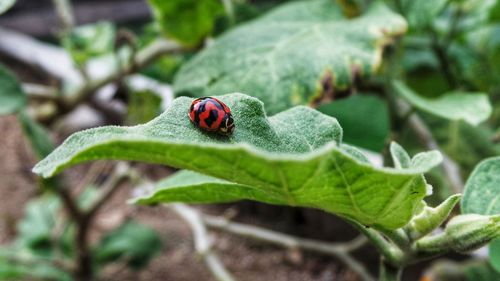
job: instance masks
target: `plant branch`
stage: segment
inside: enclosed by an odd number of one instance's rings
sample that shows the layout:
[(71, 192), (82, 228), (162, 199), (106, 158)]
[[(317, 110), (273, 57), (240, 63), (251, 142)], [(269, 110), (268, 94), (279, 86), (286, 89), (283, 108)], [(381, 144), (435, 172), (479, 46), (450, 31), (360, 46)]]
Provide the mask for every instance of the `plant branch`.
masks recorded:
[(166, 206), (175, 212), (189, 224), (193, 232), (195, 247), (197, 253), (201, 256), (216, 279), (220, 281), (231, 281), (235, 280), (227, 270), (219, 259), (214, 253), (212, 249), (211, 241), (209, 241), (208, 234), (201, 215), (194, 209), (182, 204), (174, 204)]
[(402, 270), (403, 269), (399, 267), (395, 267), (390, 264), (387, 264), (383, 258), (382, 257), (379, 272), (379, 281), (397, 281), (401, 280)]
[(30, 98), (44, 100), (48, 100), (55, 101), (59, 99), (59, 93), (57, 89), (52, 87), (39, 84), (27, 83), (23, 83), (22, 86), (23, 90)]
[(365, 281), (373, 281), (375, 280), (361, 263), (354, 259), (349, 253), (357, 249), (366, 243), (366, 239), (359, 237), (348, 243), (330, 243), (307, 239), (300, 238), (285, 234), (276, 232), (258, 227), (232, 222), (224, 218), (206, 215), (203, 215), (202, 218), (204, 223), (209, 227), (259, 241), (270, 243), (293, 249), (296, 248), (324, 254), (335, 257), (351, 268), (354, 271)]
[(387, 240), (376, 230), (370, 227), (367, 227), (355, 221), (351, 220), (346, 220), (352, 225), (368, 238), (368, 239), (377, 249), (381, 254), (387, 261), (395, 266), (400, 265), (404, 261), (405, 253), (400, 249)]
[(130, 168), (128, 164), (124, 162), (119, 162), (115, 167), (115, 168), (107, 182), (103, 185), (102, 190), (99, 196), (93, 203), (85, 214), (88, 220), (92, 220), (93, 218), (107, 201), (115, 194), (115, 192), (119, 190), (120, 185), (124, 180), (128, 178), (128, 172)]
[(70, 0), (52, 0), (55, 10), (60, 22), (61, 27), (61, 31), (64, 33), (68, 32), (72, 30), (75, 23), (75, 20)]
[(71, 109), (88, 98), (97, 90), (105, 85), (119, 80), (125, 76), (135, 72), (139, 69), (141, 69), (160, 56), (165, 54), (178, 52), (182, 50), (182, 47), (177, 43), (163, 39), (158, 39), (143, 49), (138, 51), (136, 55), (132, 58), (130, 62), (112, 72), (109, 73), (100, 78), (88, 81), (88, 82), (75, 92), (67, 95), (67, 99), (63, 101), (66, 109)]

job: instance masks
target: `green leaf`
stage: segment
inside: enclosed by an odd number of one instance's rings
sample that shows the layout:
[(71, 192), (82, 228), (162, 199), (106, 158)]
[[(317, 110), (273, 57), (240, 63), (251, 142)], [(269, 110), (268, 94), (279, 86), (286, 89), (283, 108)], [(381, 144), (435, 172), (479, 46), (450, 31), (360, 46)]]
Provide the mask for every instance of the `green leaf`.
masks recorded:
[(385, 142), (389, 132), (389, 116), (387, 106), (385, 102), (374, 96), (356, 95), (349, 98), (340, 100), (327, 104), (322, 105), (317, 109), (321, 112), (336, 118), (344, 129), (344, 141), (351, 144), (375, 151), (381, 151), (384, 147)]
[[(468, 179), (465, 186), (464, 197), (462, 201), (462, 212), (465, 213), (489, 215), (496, 215), (500, 214), (500, 157), (496, 157), (487, 159), (478, 164)], [(494, 268), (500, 272), (500, 238), (491, 243), (490, 248), (490, 262)]]
[(25, 111), (21, 111), (18, 116), (24, 134), (28, 139), (37, 157), (41, 159), (45, 157), (54, 149), (54, 145), (51, 139), (50, 140), (49, 132), (36, 121), (31, 118)]
[(159, 95), (147, 90), (141, 91), (134, 91), (129, 93), (129, 97), (127, 119), (127, 124), (136, 124), (148, 122), (158, 115), (161, 111), (161, 107), (162, 99)]
[(489, 260), (492, 267), (500, 274), (500, 239), (498, 239), (489, 244)]
[(197, 45), (208, 35), (212, 32), (217, 17), (224, 14), (224, 8), (220, 0), (171, 0), (167, 1), (161, 0), (148, 0), (151, 6), (155, 18), (164, 34), (175, 39), (188, 46), (193, 46)]
[(414, 106), (423, 111), (450, 120), (463, 120), (473, 125), (477, 125), (485, 120), (490, 116), (492, 109), (487, 94), (481, 93), (450, 92), (445, 94), (440, 98), (434, 99), (425, 98), (420, 96), (409, 88), (401, 81), (394, 81), (393, 86), (396, 92)]
[(500, 157), (496, 157), (487, 159), (478, 164), (468, 179), (465, 186), (464, 195), (461, 205), (462, 209), (462, 213), (467, 214), (495, 215), (500, 214)]
[(15, 4), (16, 0), (0, 0), (0, 15), (4, 13), (8, 10)]
[(0, 115), (4, 115), (9, 114), (16, 112), (25, 107), (26, 103), (26, 97), (15, 75), (2, 65), (0, 63)]
[(52, 233), (60, 206), (58, 199), (52, 196), (46, 196), (30, 201), (27, 205), (25, 211), (25, 215), (18, 225), (19, 236), (18, 239), (19, 243), (25, 247), (30, 249), (35, 253), (39, 255), (48, 255), (51, 251)]
[(488, 263), (484, 262), (483, 263), (479, 262), (480, 263), (471, 264), (462, 269), (464, 271), (465, 279), (467, 281), (487, 281), (500, 280), (500, 273), (495, 271), (495, 269), (491, 267)]
[(70, 274), (54, 266), (47, 264), (47, 261), (35, 263), (36, 259), (34, 260), (27, 258), (27, 264), (22, 263), (14, 263), (7, 260), (3, 260), (0, 252), (0, 280), (43, 280), (66, 281), (72, 281)]
[(221, 203), (228, 202), (232, 202), (244, 199), (249, 199), (267, 203), (284, 205), (287, 201), (276, 198), (270, 197), (268, 193), (257, 188), (245, 185), (233, 183), (228, 181), (208, 176), (191, 171), (183, 170), (156, 183), (152, 192), (141, 197), (133, 199), (134, 203), (141, 204), (153, 204), (165, 202), (180, 202), (198, 204), (217, 202)]
[(443, 9), (446, 4), (448, 0), (419, 1), (411, 0), (401, 0), (400, 3), (403, 13), (406, 17), (409, 23), (410, 29), (421, 29), (431, 25), (434, 20)]
[(116, 28), (113, 23), (104, 21), (96, 23), (80, 26), (74, 29), (62, 39), (62, 44), (71, 55), (77, 65), (82, 65), (90, 59), (96, 57), (108, 54), (114, 51), (116, 32)]
[(363, 16), (353, 19), (345, 19), (340, 8), (332, 0), (314, 0), (295, 2), (284, 5), (257, 19), (232, 30), (217, 38), (212, 45), (198, 54), (181, 68), (174, 81), (174, 89), (177, 95), (207, 96), (236, 91), (251, 94), (264, 102), (268, 113), (274, 114), (296, 105), (304, 105), (318, 102), (325, 98), (334, 98), (337, 91), (349, 89), (355, 79), (370, 77), (379, 69), (382, 61), (382, 50), (395, 36), (403, 34), (406, 30), (405, 20), (380, 3), (374, 5)]
[(393, 163), (395, 168), (398, 169), (402, 169), (409, 168), (411, 165), (411, 159), (407, 152), (406, 151), (402, 146), (395, 142), (391, 142), (390, 146), (390, 150)]
[[(196, 128), (190, 122), (186, 113), (193, 99), (185, 97), (177, 98), (164, 113), (147, 124), (131, 127), (108, 126), (89, 130), (74, 134), (50, 155), (35, 166), (34, 171), (46, 177), (51, 176), (67, 167), (86, 161), (101, 159), (124, 159), (164, 164), (187, 169), (253, 188), (260, 194), (265, 193), (269, 199), (289, 205), (317, 208), (351, 218), (367, 225), (379, 225), (389, 229), (404, 226), (412, 216), (415, 207), (425, 195), (426, 187), (422, 174), (430, 169), (436, 162), (432, 158), (428, 166), (420, 165), (413, 169), (397, 170), (388, 168), (378, 169), (352, 155), (354, 148), (345, 149), (340, 145), (342, 131), (336, 120), (307, 107), (296, 107), (271, 117), (266, 118), (261, 101), (239, 93), (219, 97), (232, 109), (236, 127), (234, 134), (228, 137), (205, 133)], [(215, 196), (204, 201), (217, 202), (219, 197)]]
[(94, 250), (94, 254), (98, 263), (102, 265), (122, 259), (126, 260), (128, 265), (134, 269), (138, 269), (147, 265), (151, 258), (161, 250), (162, 246), (162, 242), (155, 230), (141, 224), (131, 221), (125, 223), (113, 231), (107, 234)]

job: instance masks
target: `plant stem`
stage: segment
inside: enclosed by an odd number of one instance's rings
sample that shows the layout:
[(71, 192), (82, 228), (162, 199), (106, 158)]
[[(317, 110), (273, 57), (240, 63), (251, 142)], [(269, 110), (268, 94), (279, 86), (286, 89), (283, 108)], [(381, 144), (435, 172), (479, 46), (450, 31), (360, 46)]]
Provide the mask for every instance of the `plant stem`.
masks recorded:
[(362, 264), (353, 258), (349, 253), (357, 249), (366, 243), (366, 239), (359, 237), (347, 243), (330, 243), (309, 239), (300, 238), (254, 226), (247, 225), (230, 221), (224, 218), (206, 215), (202, 215), (203, 221), (208, 227), (227, 232), (255, 240), (278, 245), (292, 249), (301, 249), (324, 254), (332, 256), (338, 259), (359, 275), (362, 280), (367, 281), (373, 281), (375, 280)]
[(76, 254), (76, 266), (74, 274), (77, 281), (91, 280), (92, 274), (92, 263), (88, 245), (88, 233), (90, 222), (79, 207), (76, 201), (64, 187), (58, 186), (55, 190), (57, 195), (60, 197), (65, 207), (68, 211), (72, 219), (75, 223), (77, 227), (75, 240)]
[(368, 238), (370, 241), (387, 261), (394, 265), (399, 265), (404, 259), (404, 252), (393, 244), (387, 240), (376, 230), (372, 228), (362, 225), (357, 222), (350, 220), (347, 221), (352, 225)]
[(88, 243), (88, 236), (89, 230), (91, 223), (85, 215), (76, 222), (78, 226), (77, 231), (76, 238), (77, 260), (77, 269), (75, 273), (76, 280), (82, 281), (91, 280), (93, 275), (92, 264), (92, 259), (89, 248)]
[(103, 86), (118, 80), (129, 74), (130, 74), (144, 67), (158, 57), (167, 53), (172, 53), (180, 51), (183, 48), (175, 42), (162, 39), (158, 39), (143, 49), (138, 51), (135, 57), (133, 57), (131, 62), (99, 79), (89, 81), (74, 93), (68, 94), (66, 100), (62, 101), (66, 110), (70, 110), (92, 95), (97, 90)]
[(216, 279), (220, 281), (233, 281), (235, 280), (212, 250), (212, 244), (210, 240), (201, 215), (194, 209), (182, 204), (174, 204), (166, 206), (175, 212), (189, 224), (193, 232), (195, 247), (197, 253), (201, 256)]
[(385, 262), (385, 261), (382, 257), (379, 272), (379, 281), (401, 281), (402, 269), (401, 267), (395, 267)]
[(64, 33), (71, 31), (75, 23), (74, 15), (70, 1), (71, 0), (52, 0), (55, 10), (60, 22), (61, 28), (61, 32)]

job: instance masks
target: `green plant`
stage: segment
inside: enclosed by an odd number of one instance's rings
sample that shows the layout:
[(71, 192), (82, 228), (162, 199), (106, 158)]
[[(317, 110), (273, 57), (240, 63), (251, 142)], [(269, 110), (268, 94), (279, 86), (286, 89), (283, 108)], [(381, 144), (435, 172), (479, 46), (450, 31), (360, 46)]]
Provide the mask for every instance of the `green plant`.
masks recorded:
[[(403, 269), (409, 265), (453, 252), (465, 253), (489, 244), (491, 268), (486, 269), (493, 277), (499, 267), (500, 209), (500, 164), (498, 144), (490, 140), (498, 126), (499, 68), (494, 62), (500, 51), (497, 35), (500, 2), (490, 1), (347, 1), (320, 0), (285, 3), (250, 21), (236, 25), (241, 2), (208, 0), (204, 1), (150, 1), (160, 34), (175, 42), (158, 39), (140, 49), (133, 38), (127, 38), (127, 48), (109, 48), (93, 53), (92, 44), (80, 44), (74, 59), (86, 79), (59, 98), (63, 113), (92, 96), (93, 92), (109, 82), (122, 81), (126, 75), (139, 71), (159, 56), (174, 53), (195, 53), (175, 74), (173, 85), (177, 97), (162, 114), (146, 123), (130, 127), (106, 126), (75, 133), (34, 167), (33, 171), (44, 178), (50, 178), (75, 164), (104, 159), (140, 161), (185, 169), (153, 184), (132, 169), (128, 173), (153, 186), (131, 200), (134, 204), (153, 205), (168, 203), (220, 203), (248, 199), (271, 204), (320, 209), (339, 216), (349, 222), (375, 246), (380, 254), (379, 281), (400, 280)], [(301, 239), (233, 223), (201, 214), (183, 205), (171, 204), (170, 208), (184, 217), (198, 235), (197, 247), (218, 280), (233, 280), (211, 251), (209, 243), (203, 239), (206, 226), (272, 243), (330, 254), (337, 257), (358, 273), (363, 280), (375, 280), (349, 253), (362, 244), (334, 245)], [(231, 136), (224, 136), (203, 132), (190, 123), (187, 111), (194, 97), (216, 95), (232, 109), (236, 130)], [(131, 123), (146, 122), (156, 115), (160, 101), (154, 95), (130, 96), (129, 117)], [(103, 78), (93, 79), (85, 64), (104, 52), (114, 58), (112, 70)], [(98, 261), (121, 258), (122, 244), (104, 241)], [(203, 42), (224, 15), (224, 9), (230, 22), (228, 29), (203, 48)], [(10, 106), (5, 112), (18, 111), (26, 101), (10, 92), (4, 95)], [(359, 148), (379, 151), (385, 167), (375, 166)], [(117, 231), (125, 245), (130, 244), (126, 237), (137, 234), (126, 225)], [(142, 263), (142, 251), (137, 251), (140, 258), (128, 260), (132, 264)], [(462, 214), (453, 211), (460, 201)], [(73, 44), (65, 43), (69, 51), (74, 51)]]

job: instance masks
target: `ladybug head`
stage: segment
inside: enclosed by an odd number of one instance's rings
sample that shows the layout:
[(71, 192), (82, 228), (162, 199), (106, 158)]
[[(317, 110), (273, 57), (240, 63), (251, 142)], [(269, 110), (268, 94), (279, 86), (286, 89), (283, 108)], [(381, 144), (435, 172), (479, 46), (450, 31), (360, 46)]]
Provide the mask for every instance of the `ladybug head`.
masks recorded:
[(229, 135), (233, 133), (235, 127), (233, 118), (232, 118), (231, 114), (227, 114), (222, 121), (219, 130), (219, 132), (226, 135)]

